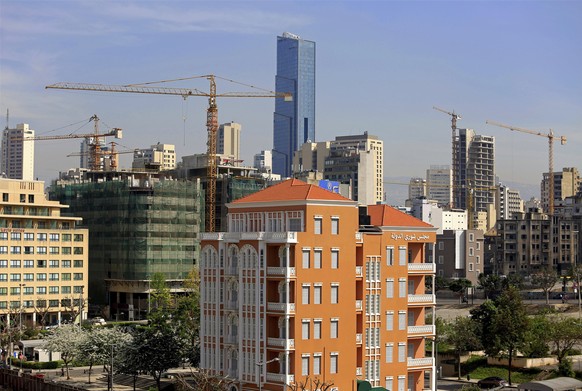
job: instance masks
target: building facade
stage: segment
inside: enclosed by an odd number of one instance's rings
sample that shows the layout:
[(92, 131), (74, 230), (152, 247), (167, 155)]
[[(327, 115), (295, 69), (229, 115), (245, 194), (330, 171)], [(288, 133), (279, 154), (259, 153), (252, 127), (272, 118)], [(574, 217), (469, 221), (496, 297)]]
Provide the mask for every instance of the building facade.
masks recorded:
[[(216, 375), (235, 379), (229, 390), (286, 390), (288, 385), (297, 385), (309, 379), (319, 379), (339, 390), (357, 390), (358, 381), (366, 381), (371, 386), (389, 389), (434, 390), (436, 385), (434, 357), (425, 357), (425, 342), (435, 337), (434, 324), (424, 324), (429, 312), (434, 316), (435, 293), (425, 290), (426, 279), (434, 278), (435, 264), (424, 262), (426, 245), (435, 241), (434, 228), (383, 204), (360, 209), (356, 202), (316, 186), (292, 179), (245, 197), (229, 204), (229, 231), (202, 234), (201, 263), (201, 367)], [(359, 220), (362, 213), (368, 216), (368, 225), (360, 227)], [(425, 384), (425, 374), (432, 380)]]
[(478, 277), (484, 270), (484, 238), (483, 231), (479, 230), (444, 230), (442, 234), (437, 235), (437, 241), (434, 250), (434, 258), (436, 265), (437, 274), (442, 277), (456, 279), (462, 278), (471, 281), (474, 286), (478, 285)]
[(141, 149), (135, 152), (133, 157), (132, 168), (137, 170), (152, 169), (159, 171), (164, 171), (171, 170), (176, 168), (176, 160), (175, 145), (158, 143), (149, 148)]
[(0, 169), (2, 173), (6, 178), (15, 179), (20, 179), (30, 181), (34, 181), (34, 154), (35, 142), (31, 140), (26, 142), (26, 139), (34, 139), (35, 131), (29, 128), (29, 124), (17, 124), (16, 128), (12, 129), (7, 128), (3, 130)]
[(519, 191), (510, 189), (507, 185), (499, 184), (497, 192), (497, 196), (495, 200), (496, 208), (497, 219), (508, 219), (512, 217), (514, 213), (519, 213), (524, 212), (524, 203), (520, 196)]
[(88, 295), (88, 229), (80, 227), (81, 217), (65, 217), (62, 212), (67, 206), (54, 201), (47, 201), (44, 192), (44, 182), (4, 179), (0, 179), (0, 190), (2, 197), (0, 204), (0, 318), (8, 324), (16, 325), (22, 320), (22, 326), (31, 326), (55, 324), (64, 320), (75, 321), (86, 318), (87, 309), (86, 302)]
[(453, 179), (451, 167), (448, 165), (431, 165), (426, 174), (427, 190), (427, 197), (432, 200), (436, 200), (441, 207), (452, 206), (453, 194)]
[(411, 178), (409, 182), (408, 189), (408, 200), (410, 203), (414, 200), (418, 198), (427, 198), (427, 183), (426, 179), (422, 178)]
[(234, 122), (222, 124), (219, 127), (217, 137), (217, 149), (216, 153), (224, 155), (228, 159), (232, 161), (232, 164), (237, 164), (240, 160), (240, 145), (241, 125)]
[[(574, 167), (566, 167), (560, 172), (554, 172), (553, 179), (554, 177), (554, 202), (555, 204), (569, 197), (574, 196), (581, 191), (581, 183), (582, 183), (578, 169)], [(547, 212), (549, 209), (549, 173), (543, 173), (543, 176), (541, 184), (541, 201), (543, 210)]]
[(273, 157), (273, 172), (284, 177), (290, 177), (293, 154), (304, 142), (315, 141), (315, 85), (316, 47), (315, 42), (306, 40), (296, 35), (289, 33), (285, 33), (277, 37), (277, 69), (275, 85), (276, 93), (292, 93), (292, 101), (287, 101), (283, 98), (276, 98), (275, 103), (273, 139), (273, 150), (277, 151)]

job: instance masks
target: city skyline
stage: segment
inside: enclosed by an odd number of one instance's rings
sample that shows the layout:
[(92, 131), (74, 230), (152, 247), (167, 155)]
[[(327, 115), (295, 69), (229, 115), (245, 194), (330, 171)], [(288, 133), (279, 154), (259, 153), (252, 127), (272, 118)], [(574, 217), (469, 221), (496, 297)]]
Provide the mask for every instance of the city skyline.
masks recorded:
[[(513, 2), (234, 2), (123, 2), (21, 2), (2, 0), (0, 6), (0, 113), (10, 110), (10, 128), (25, 122), (40, 135), (69, 133), (77, 129), (64, 127), (97, 113), (107, 126), (124, 128), (124, 139), (119, 141), (128, 148), (143, 148), (157, 142), (175, 144), (178, 157), (205, 152), (206, 99), (169, 97), (45, 90), (44, 86), (62, 81), (113, 84), (129, 84), (212, 73), (274, 91), (276, 68), (276, 37), (287, 30), (317, 43), (317, 141), (331, 140), (336, 136), (370, 132), (385, 142), (385, 177), (422, 176), (430, 165), (450, 164), (450, 117), (431, 108), (436, 106), (462, 114), (458, 128), (472, 128), (479, 134), (494, 136), (496, 145), (496, 173), (502, 182), (539, 184), (548, 167), (547, 140), (484, 124), (488, 118), (511, 125), (567, 136), (567, 145), (555, 145), (554, 169), (580, 166), (580, 159), (582, 107), (582, 57), (574, 38), (582, 34), (582, 28), (577, 21), (582, 13), (582, 3), (565, 1)], [(241, 156), (249, 166), (255, 153), (272, 147), (274, 99), (219, 99), (219, 124), (234, 121), (241, 124)], [(48, 181), (79, 162), (65, 156), (78, 150), (78, 140), (36, 142), (36, 177)], [(167, 85), (208, 90), (204, 82), (183, 81)], [(244, 90), (239, 86), (220, 82), (219, 92)], [(121, 167), (130, 167), (129, 157), (121, 157)]]

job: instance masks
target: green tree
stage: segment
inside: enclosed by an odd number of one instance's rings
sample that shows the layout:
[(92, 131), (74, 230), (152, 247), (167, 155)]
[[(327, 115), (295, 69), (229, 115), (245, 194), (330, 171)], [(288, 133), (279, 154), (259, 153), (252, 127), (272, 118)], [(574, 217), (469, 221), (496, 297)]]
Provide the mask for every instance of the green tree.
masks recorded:
[(484, 275), (482, 272), (478, 277), (479, 288), (483, 289), (486, 300), (491, 299), (496, 296), (501, 292), (502, 288), (502, 282), (500, 277), (496, 275)]
[(459, 301), (463, 298), (467, 288), (472, 286), (472, 284), (469, 280), (461, 278), (462, 279), (455, 279), (450, 281), (448, 285), (449, 289), (454, 292), (459, 296)]
[(544, 293), (546, 301), (546, 304), (549, 304), (549, 299), (551, 291), (559, 280), (559, 277), (555, 271), (551, 269), (543, 269), (542, 271), (536, 274), (532, 275), (532, 283), (534, 287), (542, 289)]
[(191, 366), (197, 367), (199, 365), (200, 357), (199, 335), (200, 325), (200, 279), (198, 269), (192, 269), (183, 283), (184, 294), (178, 298), (176, 309), (174, 313), (173, 320), (182, 338), (185, 342), (183, 346), (182, 353), (183, 357), (189, 361)]
[(45, 338), (45, 343), (44, 348), (51, 352), (59, 352), (65, 366), (67, 379), (70, 379), (69, 370), (69, 365), (79, 354), (81, 345), (86, 338), (84, 330), (77, 325), (69, 324), (65, 324), (56, 328), (49, 334)]
[(159, 320), (159, 318), (163, 318), (167, 319), (167, 317), (171, 308), (172, 300), (170, 289), (166, 281), (165, 275), (162, 273), (154, 273), (152, 277), (150, 298), (151, 306), (149, 316), (151, 320)]
[(512, 362), (515, 355), (525, 342), (526, 335), (529, 325), (527, 315), (517, 287), (509, 286), (493, 301), (487, 301), (478, 308), (472, 311), (473, 319), (479, 323), (479, 333), (482, 344), (486, 353), (491, 356), (504, 356), (508, 357), (508, 381), (511, 386), (511, 378)]
[(560, 364), (567, 358), (574, 346), (582, 342), (582, 320), (560, 315), (558, 316), (549, 317), (547, 332), (550, 343), (551, 350), (556, 356)]
[(455, 353), (458, 369), (458, 377), (461, 378), (461, 358), (462, 354), (468, 352), (476, 350), (481, 350), (482, 347), (478, 332), (478, 325), (471, 317), (460, 316), (450, 323), (446, 329), (444, 339), (446, 343), (452, 347)]
[(521, 349), (521, 351), (525, 357), (534, 358), (546, 357), (549, 352), (548, 344), (549, 342), (548, 335), (549, 321), (546, 313), (542, 313), (531, 318), (528, 330), (526, 331), (524, 344)]

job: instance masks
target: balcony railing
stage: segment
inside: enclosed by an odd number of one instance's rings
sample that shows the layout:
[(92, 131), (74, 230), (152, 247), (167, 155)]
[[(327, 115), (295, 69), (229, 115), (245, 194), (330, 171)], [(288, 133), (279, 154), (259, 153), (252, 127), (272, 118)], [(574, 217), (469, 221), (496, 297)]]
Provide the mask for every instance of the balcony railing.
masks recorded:
[(430, 273), (436, 273), (436, 264), (434, 263), (408, 263), (408, 272), (411, 273), (417, 273), (421, 274)]
[(295, 303), (283, 303), (269, 302), (267, 305), (267, 310), (269, 311), (276, 312), (291, 313), (295, 313)]
[(425, 357), (421, 358), (408, 358), (407, 363), (408, 368), (409, 368), (430, 367), (434, 365), (434, 359), (431, 357)]
[(284, 277), (291, 278), (296, 276), (296, 271), (295, 267), (268, 267), (267, 270), (267, 275), (270, 276), (280, 276)]
[(410, 295), (409, 293), (408, 298), (408, 304), (417, 305), (432, 305), (436, 304), (435, 297), (435, 295), (431, 294), (424, 294)]
[(433, 325), (421, 325), (419, 326), (408, 326), (408, 332), (409, 336), (412, 335), (430, 336), (435, 335), (435, 326)]
[(267, 342), (270, 347), (282, 348), (286, 350), (294, 350), (294, 339), (271, 338), (268, 338)]
[(356, 242), (362, 242), (363, 236), (361, 232), (356, 232), (355, 235)]
[(286, 385), (295, 383), (294, 382), (294, 375), (291, 375), (285, 376), (285, 374), (273, 373), (267, 372), (266, 378), (268, 382), (273, 383), (277, 383)]

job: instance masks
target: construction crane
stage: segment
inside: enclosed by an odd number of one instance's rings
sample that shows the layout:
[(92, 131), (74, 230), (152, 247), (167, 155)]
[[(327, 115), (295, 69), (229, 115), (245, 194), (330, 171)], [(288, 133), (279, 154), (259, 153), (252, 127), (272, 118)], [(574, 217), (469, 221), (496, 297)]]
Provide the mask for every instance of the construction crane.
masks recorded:
[(513, 131), (517, 131), (534, 135), (543, 137), (548, 139), (549, 151), (549, 176), (548, 180), (549, 204), (548, 210), (550, 215), (553, 215), (554, 211), (554, 179), (553, 156), (553, 145), (554, 139), (558, 139), (560, 141), (561, 145), (565, 145), (567, 140), (565, 136), (555, 136), (552, 129), (549, 130), (549, 133), (545, 133), (538, 131), (512, 126), (504, 124), (491, 120), (487, 120), (486, 123), (492, 125), (508, 129)]
[[(110, 142), (111, 146), (109, 150), (101, 150), (103, 158), (104, 157), (108, 156), (110, 160), (109, 168), (112, 172), (117, 170), (117, 155), (121, 154), (125, 154), (134, 153), (140, 150), (138, 149), (122, 150), (115, 150), (115, 147), (120, 144), (114, 142)], [(68, 154), (67, 157), (82, 156), (86, 156), (91, 154), (91, 150), (86, 152), (77, 152)]]
[[(206, 208), (206, 216), (205, 227), (207, 232), (215, 232), (216, 187), (217, 173), (216, 150), (216, 137), (218, 129), (218, 109), (216, 101), (217, 97), (232, 98), (246, 97), (263, 98), (282, 98), (288, 101), (293, 99), (290, 93), (280, 93), (258, 88), (254, 86), (219, 77), (211, 74), (207, 75), (160, 81), (126, 85), (112, 85), (62, 82), (47, 86), (44, 88), (51, 89), (78, 90), (146, 94), (173, 95), (180, 96), (184, 99), (193, 96), (208, 97), (208, 104), (206, 120), (207, 132), (207, 155), (208, 165), (207, 169)], [(155, 84), (180, 81), (203, 78), (208, 79), (210, 86), (207, 92), (196, 89), (150, 86)], [(216, 78), (259, 90), (251, 92), (237, 92), (217, 93)]]
[(97, 115), (93, 115), (88, 121), (89, 122), (94, 121), (94, 132), (86, 134), (77, 134), (73, 133), (66, 135), (38, 136), (28, 137), (24, 138), (20, 137), (15, 137), (14, 139), (25, 141), (55, 140), (77, 138), (82, 138), (91, 139), (89, 152), (93, 158), (92, 163), (91, 170), (97, 171), (100, 170), (100, 163), (103, 153), (101, 149), (101, 138), (113, 136), (118, 139), (122, 138), (122, 128), (112, 128), (108, 133), (99, 133), (99, 119)]
[[(462, 118), (460, 114), (456, 114), (454, 111), (450, 112), (435, 106), (433, 106), (433, 110), (434, 109), (441, 112), (451, 116), (451, 120), (452, 138), (451, 142), (452, 154), (452, 167), (454, 173), (457, 169), (457, 156), (455, 147), (456, 133), (457, 125), (457, 121)], [(451, 207), (454, 207), (454, 197), (452, 202)]]

